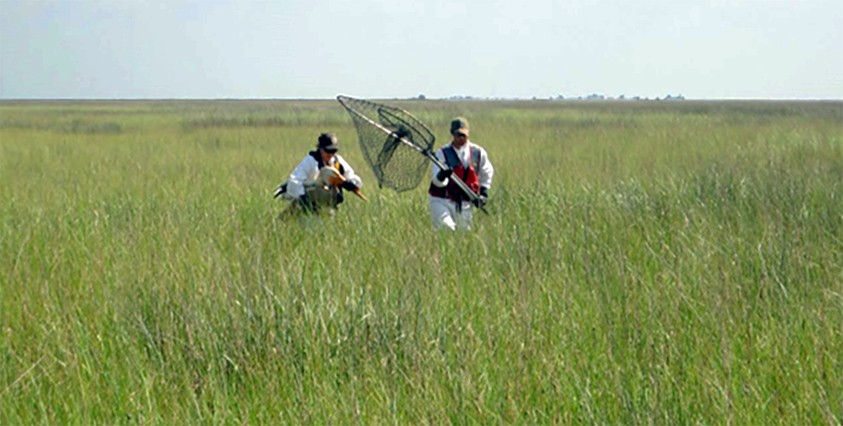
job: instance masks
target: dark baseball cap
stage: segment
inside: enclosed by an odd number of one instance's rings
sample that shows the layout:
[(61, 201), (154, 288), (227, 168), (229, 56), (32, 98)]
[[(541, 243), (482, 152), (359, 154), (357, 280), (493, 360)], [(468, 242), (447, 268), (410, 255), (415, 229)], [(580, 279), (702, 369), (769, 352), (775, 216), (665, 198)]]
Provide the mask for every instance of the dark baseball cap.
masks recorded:
[(323, 133), (319, 135), (317, 147), (326, 151), (339, 151), (338, 140), (335, 134), (331, 133)]
[(469, 130), (469, 124), (466, 118), (460, 117), (455, 117), (451, 122), (450, 130), (451, 134), (461, 133), (468, 134)]

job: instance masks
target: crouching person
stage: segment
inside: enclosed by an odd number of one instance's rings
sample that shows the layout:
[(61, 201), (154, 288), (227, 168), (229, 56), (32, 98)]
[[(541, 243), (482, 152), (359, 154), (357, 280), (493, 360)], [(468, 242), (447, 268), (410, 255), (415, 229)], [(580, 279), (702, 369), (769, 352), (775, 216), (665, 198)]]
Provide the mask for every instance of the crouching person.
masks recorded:
[(366, 200), (360, 191), (362, 180), (355, 173), (352, 167), (338, 154), (339, 146), (336, 136), (332, 133), (322, 133), (318, 138), (316, 149), (308, 153), (283, 183), (275, 190), (275, 196), (291, 201), (291, 205), (281, 216), (292, 215), (299, 213), (306, 213), (333, 216), (338, 206), (344, 201), (343, 191), (349, 191)]

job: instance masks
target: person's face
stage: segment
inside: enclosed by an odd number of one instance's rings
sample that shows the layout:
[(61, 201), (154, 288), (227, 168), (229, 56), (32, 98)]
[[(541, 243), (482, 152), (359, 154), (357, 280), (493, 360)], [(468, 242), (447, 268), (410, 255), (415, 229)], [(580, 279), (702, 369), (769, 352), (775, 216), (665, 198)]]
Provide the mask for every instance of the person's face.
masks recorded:
[(322, 159), (325, 164), (329, 164), (331, 159), (335, 156), (336, 152), (335, 150), (328, 150), (321, 148), (320, 149), (320, 153), (322, 157)]
[(468, 132), (464, 130), (460, 130), (452, 134), (453, 138), (452, 142), (455, 147), (459, 148), (466, 144), (468, 140)]

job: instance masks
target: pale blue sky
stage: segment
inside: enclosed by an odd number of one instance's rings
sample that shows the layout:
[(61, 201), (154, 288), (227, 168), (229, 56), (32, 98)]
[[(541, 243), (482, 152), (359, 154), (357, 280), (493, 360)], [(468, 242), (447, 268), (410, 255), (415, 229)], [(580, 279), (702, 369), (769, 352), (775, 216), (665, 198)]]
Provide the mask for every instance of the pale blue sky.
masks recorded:
[(669, 94), (698, 99), (843, 99), (843, 1), (839, 0), (640, 0), (620, 1), (598, 0), (455, 0), (239, 0), (0, 0), (0, 98), (332, 98), (338, 94), (377, 98), (467, 95), (479, 97), (573, 97), (591, 94), (661, 97)]

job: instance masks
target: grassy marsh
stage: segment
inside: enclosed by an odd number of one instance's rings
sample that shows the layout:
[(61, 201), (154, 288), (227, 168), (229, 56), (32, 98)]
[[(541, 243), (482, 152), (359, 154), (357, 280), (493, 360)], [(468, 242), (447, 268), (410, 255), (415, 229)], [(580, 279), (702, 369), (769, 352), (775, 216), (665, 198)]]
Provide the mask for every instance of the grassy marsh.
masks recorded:
[[(438, 234), (430, 229), (424, 188), (403, 195), (379, 190), (361, 155), (350, 119), (335, 101), (3, 101), (0, 112), (0, 423), (227, 423), (640, 424), (644, 423), (841, 424), (843, 417), (843, 107), (840, 102), (394, 102), (429, 124), (443, 144), (450, 117), (463, 114), (472, 122), (472, 139), (486, 148), (497, 170), (488, 215), (477, 214), (471, 234)], [(364, 179), (369, 203), (348, 199), (335, 219), (285, 223), (273, 220), (283, 206), (271, 198), (273, 188), (300, 160), (322, 130), (339, 134), (343, 154)]]

